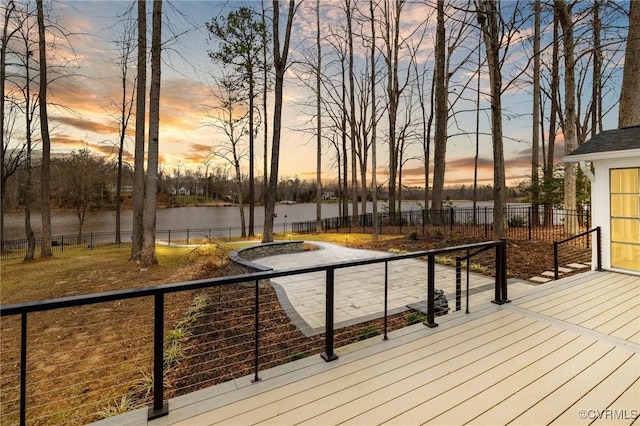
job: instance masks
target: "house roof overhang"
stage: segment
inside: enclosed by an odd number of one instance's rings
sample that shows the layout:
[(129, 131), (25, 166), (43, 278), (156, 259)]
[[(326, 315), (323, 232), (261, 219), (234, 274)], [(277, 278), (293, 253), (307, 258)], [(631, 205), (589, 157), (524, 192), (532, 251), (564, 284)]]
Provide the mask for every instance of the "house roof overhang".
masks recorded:
[(586, 161), (590, 162), (600, 160), (618, 159), (622, 158), (639, 157), (640, 159), (640, 149), (632, 149), (628, 150), (609, 151), (590, 153), (574, 155), (576, 154), (570, 154), (564, 157), (562, 161), (566, 163)]
[(604, 131), (596, 135), (591, 139), (583, 144), (568, 155), (563, 158), (563, 162), (575, 162), (605, 160), (635, 157), (640, 157), (640, 126), (634, 126), (623, 128)]

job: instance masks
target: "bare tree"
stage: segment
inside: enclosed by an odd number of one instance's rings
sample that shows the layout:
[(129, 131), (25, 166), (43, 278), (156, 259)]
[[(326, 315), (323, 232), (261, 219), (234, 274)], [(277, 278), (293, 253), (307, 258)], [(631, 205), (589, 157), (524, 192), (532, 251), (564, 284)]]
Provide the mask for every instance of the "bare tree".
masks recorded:
[(145, 181), (144, 161), (146, 116), (146, 78), (147, 62), (146, 48), (147, 44), (146, 37), (146, 0), (138, 0), (137, 17), (137, 69), (135, 139), (135, 148), (133, 190), (133, 213), (130, 261), (141, 261), (144, 234), (144, 217)]
[(120, 72), (120, 82), (122, 91), (119, 103), (114, 103), (119, 113), (117, 119), (119, 133), (118, 138), (117, 173), (115, 195), (115, 207), (116, 211), (115, 224), (116, 243), (121, 243), (121, 215), (122, 193), (123, 163), (123, 155), (126, 137), (135, 100), (135, 83), (130, 85), (129, 78), (129, 68), (132, 58), (134, 50), (133, 38), (135, 29), (127, 19), (123, 24), (122, 33), (116, 43), (119, 50), (119, 56), (117, 59)]
[[(0, 142), (1, 146), (0, 159), (0, 252), (4, 251), (4, 225), (6, 184), (9, 178), (18, 170), (25, 160), (27, 152), (27, 143), (21, 144), (15, 147), (11, 145), (14, 126), (17, 118), (17, 103), (9, 98), (10, 105), (5, 110), (5, 105), (8, 98), (6, 89), (7, 73), (7, 52), (10, 40), (15, 36), (18, 31), (23, 29), (23, 19), (17, 16), (15, 2), (11, 0), (4, 7), (4, 22), (2, 32), (2, 43), (0, 47), (0, 91), (1, 95), (0, 100)], [(9, 31), (9, 25), (13, 20), (14, 24)]]
[(50, 200), (50, 172), (51, 144), (49, 130), (48, 115), (47, 92), (48, 85), (47, 74), (46, 45), (43, 0), (36, 0), (37, 6), (37, 13), (39, 49), (39, 99), (40, 129), (41, 133), (42, 145), (41, 176), (41, 195), (40, 206), (42, 222), (41, 257), (52, 257), (52, 247), (51, 249), (52, 238)]
[(281, 52), (280, 41), (279, 16), (279, 0), (273, 0), (273, 29), (275, 81), (274, 106), (273, 131), (271, 154), (271, 169), (269, 179), (269, 187), (266, 195), (263, 242), (273, 242), (273, 225), (275, 210), (276, 192), (278, 180), (278, 174), (282, 120), (283, 95), (284, 75), (287, 68), (287, 64), (293, 19), (295, 14), (296, 8), (295, 0), (289, 0), (288, 14), (283, 46)]
[(248, 120), (250, 112), (245, 108), (245, 99), (242, 94), (242, 90), (235, 78), (225, 75), (217, 81), (217, 87), (210, 89), (216, 105), (210, 107), (213, 111), (205, 125), (214, 127), (223, 132), (227, 139), (224, 143), (213, 147), (212, 152), (217, 156), (224, 159), (235, 172), (235, 183), (241, 222), (241, 236), (246, 237), (247, 233), (244, 209), (242, 183), (241, 163), (247, 156), (247, 150), (242, 141), (250, 132)]
[(504, 237), (504, 214), (506, 202), (505, 185), (505, 173), (503, 140), (501, 95), (502, 91), (502, 80), (500, 62), (500, 15), (496, 3), (489, 1), (481, 1), (477, 6), (478, 20), (483, 32), (490, 78), (492, 138), (494, 166), (494, 184), (493, 235), (496, 239)]
[(321, 31), (320, 22), (320, 0), (316, 0), (316, 45), (317, 53), (316, 76), (316, 121), (317, 119), (316, 159), (316, 232), (322, 232), (322, 181), (321, 177), (322, 167), (322, 104), (321, 81), (322, 51), (320, 31)]
[(532, 215), (531, 220), (535, 227), (539, 225), (538, 211), (539, 195), (539, 156), (540, 134), (540, 59), (540, 43), (541, 9), (540, 0), (535, 0), (534, 5), (534, 22), (533, 59), (533, 102), (532, 145), (531, 175), (532, 197)]
[(141, 265), (146, 266), (157, 264), (155, 245), (156, 211), (159, 152), (159, 135), (160, 113), (159, 109), (161, 78), (161, 52), (162, 46), (161, 42), (162, 14), (162, 0), (154, 0), (152, 16), (151, 79), (150, 90), (149, 132), (146, 193), (144, 215), (144, 235), (141, 259)]
[(355, 91), (354, 62), (352, 9), (351, 0), (345, 0), (344, 9), (346, 14), (347, 34), (348, 52), (349, 56), (348, 65), (349, 87), (349, 103), (350, 107), (349, 114), (349, 136), (351, 148), (351, 170), (352, 212), (353, 217), (357, 220), (358, 214), (358, 184), (357, 169), (356, 146), (356, 132)]
[(445, 170), (445, 162), (447, 139), (447, 124), (448, 120), (447, 101), (447, 94), (445, 73), (446, 51), (444, 7), (444, 0), (437, 0), (437, 15), (434, 80), (435, 94), (434, 93), (435, 109), (434, 161), (434, 168), (433, 187), (431, 203), (432, 208), (438, 210), (442, 209), (442, 204)]
[(635, 1), (631, 1), (629, 15), (629, 27), (626, 48), (625, 60), (620, 98), (618, 128), (640, 125), (640, 53), (640, 12), (640, 2)]
[(378, 226), (377, 171), (377, 118), (376, 79), (376, 42), (375, 19), (375, 14), (374, 1), (370, 0), (369, 4), (370, 10), (371, 38), (371, 51), (370, 55), (371, 65), (371, 81), (372, 119), (371, 139), (372, 153), (372, 192), (373, 236), (373, 240), (377, 242), (379, 230)]
[[(554, 6), (557, 11), (560, 24), (562, 28), (564, 53), (564, 108), (564, 117), (560, 120), (563, 131), (565, 143), (565, 154), (568, 154), (577, 148), (575, 100), (575, 67), (574, 48), (573, 25), (571, 7), (563, 0), (554, 0)], [(564, 169), (564, 206), (565, 210), (576, 211), (576, 163), (566, 163)], [(569, 233), (577, 232), (577, 219), (576, 215), (568, 215), (565, 219), (565, 230)]]

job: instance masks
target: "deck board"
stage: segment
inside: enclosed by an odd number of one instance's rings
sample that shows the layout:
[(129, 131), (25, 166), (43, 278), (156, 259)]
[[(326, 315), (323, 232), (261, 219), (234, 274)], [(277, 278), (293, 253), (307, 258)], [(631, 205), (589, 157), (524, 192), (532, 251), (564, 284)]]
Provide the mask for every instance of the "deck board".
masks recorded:
[[(192, 406), (198, 409), (190, 414), (188, 403), (166, 417), (149, 422), (153, 426), (173, 424), (193, 426), (215, 424), (299, 424), (316, 425), (339, 424), (498, 424), (589, 424), (593, 419), (579, 419), (578, 412), (582, 409), (627, 410), (627, 416), (639, 409), (640, 391), (640, 278), (616, 273), (586, 272), (514, 295), (511, 304), (499, 307), (488, 303), (479, 311), (466, 316), (460, 312), (438, 319), (441, 326), (434, 329), (417, 327), (392, 333), (388, 341), (342, 349), (339, 360), (329, 363), (302, 360), (302, 368), (277, 376), (265, 371), (266, 380), (225, 391), (209, 402), (201, 401)], [(616, 420), (601, 418), (595, 424), (631, 424), (634, 419)]]
[[(612, 406), (619, 397), (616, 393), (621, 387), (630, 387), (637, 383), (638, 378), (635, 378), (640, 360), (637, 355), (633, 355), (626, 360), (623, 364), (583, 396), (554, 420), (554, 423), (562, 425), (589, 424), (592, 420), (587, 417), (581, 418), (579, 414), (581, 410), (607, 409)], [(629, 409), (633, 408), (635, 404), (630, 404), (625, 408)], [(636, 407), (640, 398), (640, 393), (635, 402)]]

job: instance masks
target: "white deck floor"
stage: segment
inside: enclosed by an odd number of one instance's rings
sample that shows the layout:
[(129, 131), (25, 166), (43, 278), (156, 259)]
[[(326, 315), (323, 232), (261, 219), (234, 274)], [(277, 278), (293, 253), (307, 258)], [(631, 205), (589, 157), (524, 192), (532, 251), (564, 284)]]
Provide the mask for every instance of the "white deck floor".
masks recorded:
[[(342, 424), (474, 424), (487, 425), (516, 424), (592, 424), (631, 425), (640, 412), (640, 277), (608, 272), (587, 272), (511, 295), (512, 303), (500, 306), (487, 303), (470, 314), (457, 313), (438, 318), (439, 327), (430, 329), (420, 324), (392, 333), (389, 340), (382, 342), (375, 338), (337, 351), (341, 358), (330, 363), (311, 357), (261, 372), (262, 381), (253, 384), (249, 376), (169, 401), (170, 415), (147, 423), (151, 425), (270, 424), (284, 425), (304, 423), (321, 425)], [(118, 417), (118, 424), (146, 424), (146, 412), (141, 411)]]

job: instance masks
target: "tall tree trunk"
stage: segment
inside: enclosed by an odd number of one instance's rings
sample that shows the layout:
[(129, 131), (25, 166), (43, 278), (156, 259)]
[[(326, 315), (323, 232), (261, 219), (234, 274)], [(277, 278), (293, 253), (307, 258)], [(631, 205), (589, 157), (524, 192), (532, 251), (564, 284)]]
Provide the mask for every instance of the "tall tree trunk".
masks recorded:
[(47, 70), (46, 49), (45, 30), (43, 6), (43, 0), (37, 0), (37, 14), (39, 41), (39, 54), (40, 58), (39, 73), (39, 104), (42, 150), (41, 179), (41, 195), (40, 206), (42, 222), (41, 249), (41, 257), (52, 257), (52, 235), (51, 222), (50, 199), (50, 154), (51, 146), (48, 121), (47, 98), (48, 83), (47, 78)]
[(316, 232), (322, 232), (322, 182), (321, 177), (322, 161), (322, 128), (321, 105), (321, 69), (322, 57), (321, 53), (320, 20), (320, 1), (316, 0), (316, 39), (317, 57), (316, 80), (316, 110), (317, 118), (316, 163)]
[(374, 7), (374, 0), (370, 0), (369, 4), (370, 8), (371, 40), (371, 88), (372, 110), (372, 139), (371, 143), (372, 149), (372, 192), (373, 240), (377, 242), (379, 233), (378, 212), (377, 181), (377, 117), (376, 80), (376, 62), (375, 58), (376, 52), (375, 10)]
[(275, 82), (274, 105), (273, 131), (271, 155), (271, 169), (269, 181), (269, 187), (266, 196), (264, 232), (262, 242), (273, 242), (273, 226), (278, 176), (280, 144), (281, 137), (284, 75), (287, 67), (287, 62), (293, 18), (295, 11), (295, 0), (290, 0), (286, 27), (284, 44), (281, 53), (280, 48), (279, 19), (279, 0), (273, 0), (273, 29)]
[[(0, 47), (0, 94), (3, 94), (0, 97), (0, 176), (4, 181), (5, 175), (5, 98), (6, 66), (6, 56), (8, 44), (10, 37), (8, 30), (10, 16), (15, 8), (15, 1), (9, 0), (5, 7), (5, 12), (1, 44)], [(4, 243), (5, 239), (4, 234), (5, 194), (5, 182), (3, 181), (0, 188), (0, 253), (4, 253)]]
[[(546, 160), (546, 165), (543, 176), (545, 188), (550, 188), (553, 180), (554, 162), (555, 151), (556, 127), (558, 111), (559, 73), (559, 30), (558, 13), (554, 10), (553, 37), (552, 53), (551, 86), (551, 102), (549, 122), (549, 135)], [(544, 209), (544, 226), (552, 226), (553, 209), (553, 205), (546, 199)]]
[(264, 85), (263, 98), (263, 116), (264, 114), (263, 126), (264, 130), (263, 137), (263, 202), (264, 203), (266, 199), (266, 195), (268, 191), (268, 103), (267, 99), (268, 91), (268, 78), (267, 55), (266, 19), (264, 6), (264, 2), (261, 0), (262, 14), (261, 13), (263, 30), (263, 78)]
[(346, 88), (345, 73), (344, 58), (341, 58), (342, 72), (342, 95), (341, 99), (342, 103), (342, 120), (341, 124), (342, 128), (342, 171), (343, 175), (342, 182), (342, 193), (343, 227), (349, 216), (348, 199), (348, 161), (347, 138), (346, 128), (347, 124), (346, 99)]
[(151, 73), (149, 113), (149, 126), (147, 172), (147, 179), (144, 218), (144, 235), (141, 262), (142, 266), (149, 266), (157, 264), (155, 245), (156, 217), (156, 208), (158, 180), (159, 145), (160, 103), (161, 75), (161, 52), (162, 0), (154, 0), (153, 4), (152, 21)]
[(531, 221), (535, 226), (539, 226), (539, 219), (538, 215), (539, 209), (539, 158), (540, 130), (539, 126), (540, 118), (540, 94), (541, 90), (540, 85), (540, 0), (535, 0), (534, 7), (535, 22), (534, 25), (534, 40), (533, 53), (534, 57), (533, 66), (533, 111), (532, 134), (532, 159), (531, 163), (532, 211)]
[(602, 130), (601, 113), (602, 115), (602, 79), (601, 75), (602, 57), (602, 50), (600, 37), (601, 21), (599, 17), (599, 12), (601, 3), (600, 0), (595, 0), (593, 8), (592, 30), (593, 34), (593, 53), (592, 86), (591, 131), (592, 137)]
[(631, 1), (629, 15), (629, 28), (627, 40), (626, 49), (623, 79), (621, 90), (619, 111), (618, 126), (620, 128), (640, 125), (640, 22), (640, 2), (636, 1)]
[(31, 104), (31, 99), (30, 84), (31, 80), (30, 73), (30, 55), (28, 42), (25, 42), (25, 48), (26, 52), (25, 59), (26, 63), (25, 70), (26, 74), (25, 101), (25, 126), (27, 147), (26, 170), (27, 173), (25, 183), (25, 205), (24, 209), (25, 215), (25, 232), (28, 244), (24, 260), (26, 262), (34, 261), (36, 245), (35, 236), (32, 228), (31, 219), (32, 183), (32, 132), (33, 110)]
[(477, 208), (477, 190), (479, 151), (480, 135), (480, 123), (481, 79), (481, 57), (482, 33), (480, 33), (478, 41), (478, 73), (477, 78), (476, 111), (476, 141), (474, 161), (473, 198), (472, 202), (473, 214), (473, 224), (478, 225)]
[[(573, 23), (570, 8), (564, 0), (554, 0), (555, 7), (558, 11), (559, 20), (562, 28), (564, 53), (564, 95), (565, 101), (564, 114), (564, 118), (561, 122), (563, 126), (563, 131), (565, 142), (565, 154), (568, 154), (577, 148), (575, 101), (575, 73)], [(576, 209), (576, 163), (565, 163), (564, 170), (564, 207), (565, 211), (569, 211), (573, 214), (566, 215), (564, 224), (565, 230), (570, 236), (578, 231), (577, 216), (573, 213)]]
[(349, 54), (349, 89), (350, 111), (349, 123), (350, 131), (351, 161), (351, 165), (352, 215), (356, 222), (358, 219), (358, 184), (357, 169), (356, 146), (356, 128), (355, 105), (355, 90), (354, 67), (353, 38), (351, 8), (351, 0), (345, 0), (345, 7), (346, 11), (348, 44)]
[(249, 192), (248, 196), (249, 200), (249, 236), (252, 237), (255, 235), (255, 190), (254, 155), (255, 157), (254, 144), (255, 135), (254, 128), (254, 101), (255, 95), (254, 90), (254, 84), (253, 67), (249, 74), (249, 156)]
[(134, 173), (133, 184), (133, 212), (130, 261), (137, 261), (141, 260), (144, 235), (144, 213), (145, 185), (144, 157), (145, 147), (146, 107), (146, 75), (147, 71), (146, 48), (147, 44), (146, 37), (146, 0), (138, 0), (138, 20), (137, 69), (135, 143)]
[(434, 162), (433, 185), (431, 201), (431, 205), (432, 209), (438, 210), (442, 209), (446, 154), (447, 136), (447, 96), (445, 84), (445, 63), (446, 59), (445, 52), (444, 0), (437, 0), (437, 19), (436, 36), (435, 59), (435, 72), (434, 76), (435, 88), (435, 124), (434, 147)]
[(483, 30), (490, 81), (492, 137), (494, 168), (493, 209), (493, 239), (503, 238), (505, 234), (505, 209), (506, 203), (505, 170), (503, 144), (502, 110), (501, 103), (502, 80), (499, 55), (500, 51), (500, 38), (499, 13), (496, 3), (489, 1), (483, 1), (478, 8), (478, 20)]

